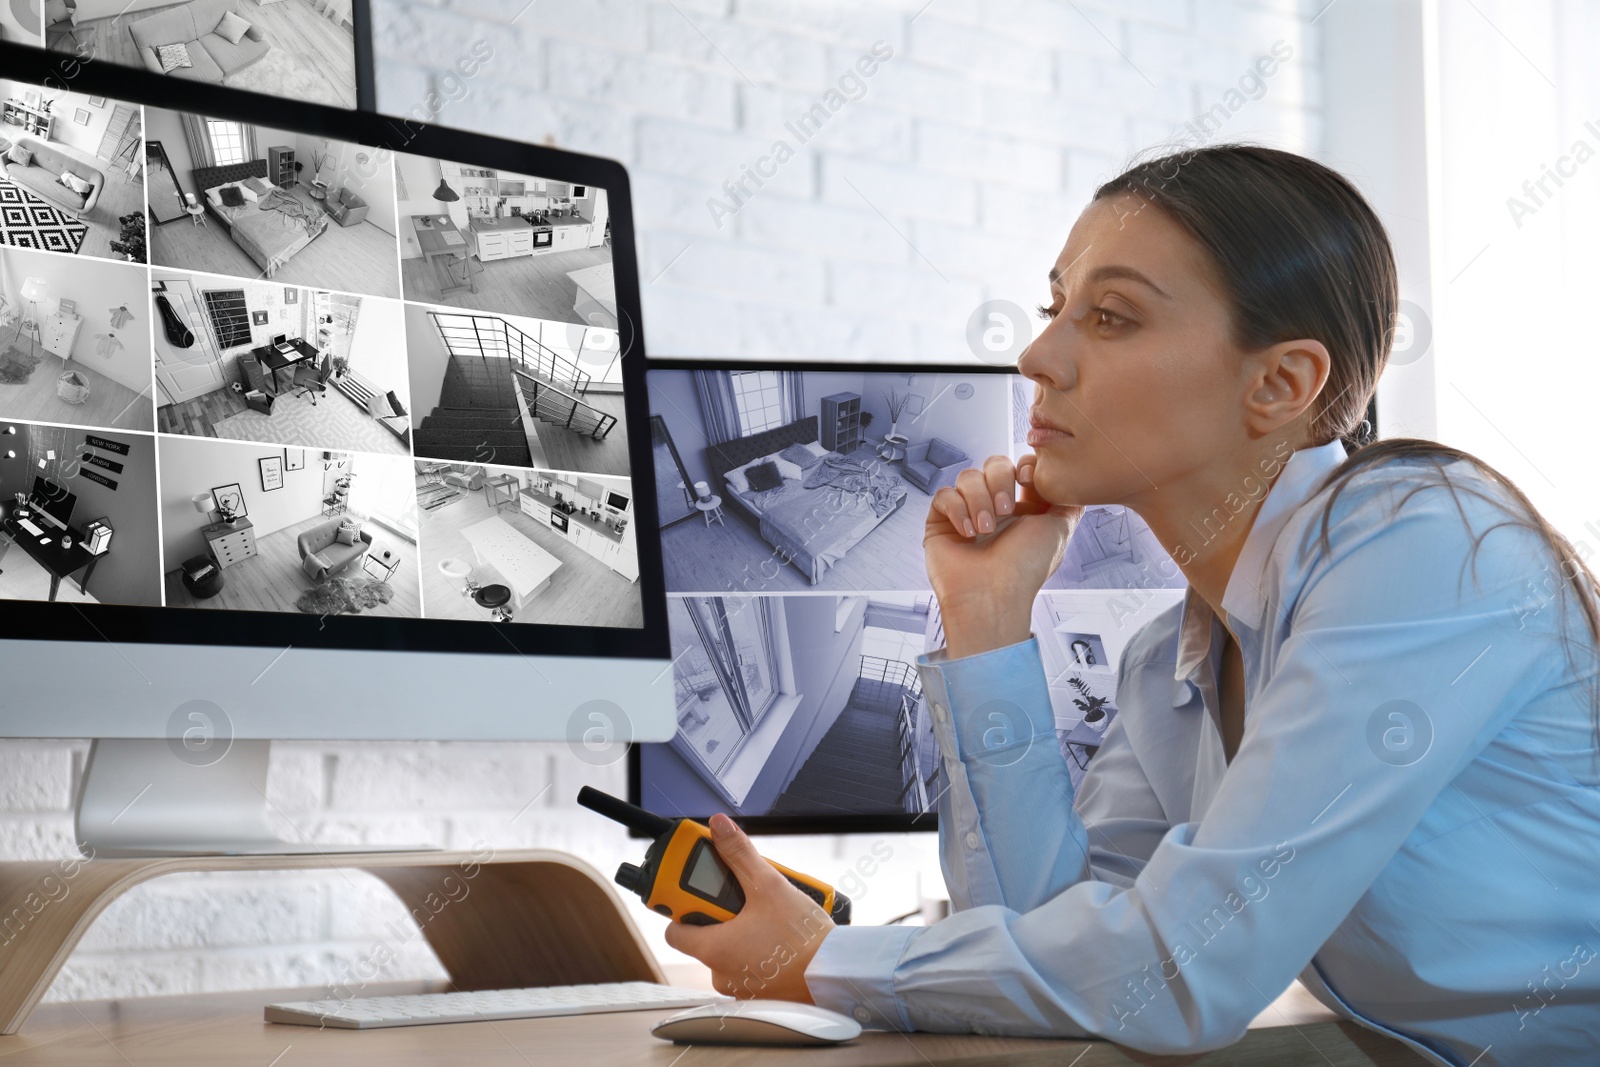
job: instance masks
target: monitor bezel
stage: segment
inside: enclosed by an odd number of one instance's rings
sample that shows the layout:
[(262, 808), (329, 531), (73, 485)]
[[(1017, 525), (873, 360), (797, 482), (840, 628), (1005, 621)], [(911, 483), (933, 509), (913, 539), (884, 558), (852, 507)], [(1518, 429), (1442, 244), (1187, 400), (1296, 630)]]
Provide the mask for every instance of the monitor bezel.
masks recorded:
[[(374, 650), (533, 656), (575, 656), (622, 659), (667, 659), (669, 646), (660, 542), (654, 537), (635, 537), (644, 620), (643, 628), (482, 623), (447, 620), (308, 615), (106, 604), (85, 613), (80, 604), (8, 600), (0, 614), (0, 639), (208, 646), (294, 647), (358, 652)], [(635, 529), (656, 529), (653, 459), (649, 436), (640, 294), (628, 171), (619, 161), (498, 138), (364, 110), (347, 110), (208, 84), (202, 112), (208, 116), (321, 135), (370, 148), (452, 160), (601, 187), (608, 190), (630, 464)], [(195, 112), (194, 83), (143, 70), (0, 41), (0, 68), (10, 80), (182, 112)], [(370, 86), (370, 44), (361, 32), (363, 17), (356, 34), (358, 60), (366, 43), (367, 82)]]

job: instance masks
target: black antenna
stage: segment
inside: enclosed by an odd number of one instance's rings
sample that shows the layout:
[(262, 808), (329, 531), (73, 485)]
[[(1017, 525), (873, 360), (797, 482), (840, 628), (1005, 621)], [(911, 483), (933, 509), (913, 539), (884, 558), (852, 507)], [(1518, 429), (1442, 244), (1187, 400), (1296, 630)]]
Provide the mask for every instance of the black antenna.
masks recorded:
[(653, 838), (658, 837), (672, 830), (676, 821), (652, 813), (588, 786), (580, 788), (577, 798), (578, 803), (600, 814)]

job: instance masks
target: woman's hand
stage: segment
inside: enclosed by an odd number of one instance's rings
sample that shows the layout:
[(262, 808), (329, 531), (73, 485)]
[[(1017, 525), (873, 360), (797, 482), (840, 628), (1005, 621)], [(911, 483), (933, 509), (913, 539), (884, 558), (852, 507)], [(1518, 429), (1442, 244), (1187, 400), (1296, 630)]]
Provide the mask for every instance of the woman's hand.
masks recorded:
[(828, 914), (761, 857), (750, 840), (726, 815), (718, 813), (709, 820), (716, 851), (738, 879), (745, 896), (744, 908), (730, 920), (716, 925), (694, 926), (673, 920), (664, 934), (668, 945), (700, 960), (712, 970), (714, 991), (742, 999), (762, 998), (814, 1004), (803, 974), (824, 938), (836, 927)]
[(1071, 533), (1083, 511), (1083, 507), (1049, 504), (1031, 486), (1036, 457), (1030, 453), (1014, 463), (1005, 455), (990, 456), (981, 467), (960, 471), (954, 486), (941, 488), (934, 496), (925, 527), (924, 548), (929, 577), (940, 607), (950, 657), (966, 656), (1026, 640), (1031, 632), (1030, 615), (1034, 598), (1061, 561)]

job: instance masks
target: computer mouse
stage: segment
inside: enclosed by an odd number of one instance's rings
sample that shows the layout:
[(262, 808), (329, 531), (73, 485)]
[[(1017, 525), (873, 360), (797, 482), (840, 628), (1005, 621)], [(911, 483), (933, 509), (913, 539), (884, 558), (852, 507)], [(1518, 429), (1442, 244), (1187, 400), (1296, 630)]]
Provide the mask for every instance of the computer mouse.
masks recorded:
[(663, 1019), (651, 1029), (654, 1036), (681, 1044), (798, 1045), (830, 1045), (852, 1040), (860, 1035), (862, 1028), (856, 1021), (844, 1015), (809, 1004), (770, 1000), (741, 1000), (729, 998), (693, 1007)]

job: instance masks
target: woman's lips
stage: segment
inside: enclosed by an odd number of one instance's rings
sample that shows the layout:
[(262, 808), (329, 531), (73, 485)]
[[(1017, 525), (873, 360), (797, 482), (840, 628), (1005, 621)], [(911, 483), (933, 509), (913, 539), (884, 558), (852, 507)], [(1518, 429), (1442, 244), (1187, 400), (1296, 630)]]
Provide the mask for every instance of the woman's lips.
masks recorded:
[(1072, 434), (1068, 431), (1034, 415), (1030, 422), (1030, 427), (1026, 436), (1026, 443), (1031, 447), (1037, 448), (1072, 438)]

